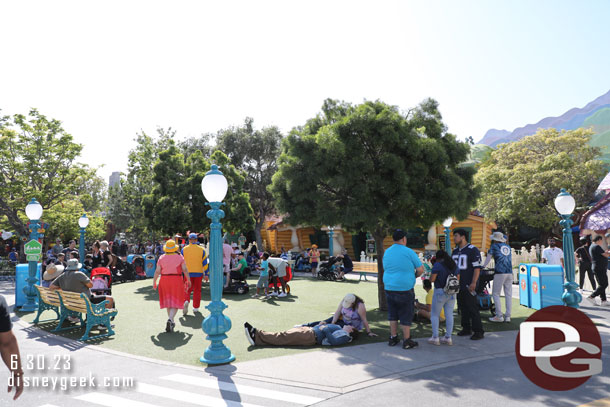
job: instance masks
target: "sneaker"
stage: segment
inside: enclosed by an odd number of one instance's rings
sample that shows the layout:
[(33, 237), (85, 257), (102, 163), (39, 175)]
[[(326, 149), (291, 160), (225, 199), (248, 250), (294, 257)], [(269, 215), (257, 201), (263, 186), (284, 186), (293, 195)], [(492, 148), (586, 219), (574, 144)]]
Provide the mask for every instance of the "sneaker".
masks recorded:
[(462, 330), (456, 334), (459, 336), (471, 336), (472, 334), (473, 333), (469, 330)]
[(259, 296), (259, 294), (254, 294), (250, 297), (253, 298), (258, 298)]
[(403, 341), (403, 346), (402, 344), (403, 349), (409, 349), (414, 348), (418, 346), (418, 342), (415, 341), (409, 338), (408, 338)]
[(247, 321), (244, 325), (245, 332), (248, 342), (253, 346), (255, 346), (255, 339), (256, 329), (250, 325)]
[(287, 294), (284, 292), (281, 293), (277, 296), (282, 298), (284, 297), (287, 297)]
[(278, 297), (278, 293), (274, 291), (275, 292), (272, 292), (268, 295), (274, 297)]
[(440, 346), (440, 341), (438, 337), (432, 337), (428, 339), (428, 343), (433, 345)]
[(394, 346), (398, 344), (400, 341), (400, 340), (397, 334), (396, 336), (390, 336), (388, 345), (390, 346)]
[(187, 315), (189, 306), (189, 301), (185, 301), (183, 307), (183, 315)]
[(469, 338), (472, 340), (480, 340), (484, 338), (484, 333), (482, 332), (478, 332), (480, 333), (475, 333)]
[(70, 322), (75, 323), (81, 322), (79, 321), (81, 320), (77, 317), (68, 316), (67, 318)]
[(453, 345), (452, 338), (451, 338), (444, 337), (440, 339), (440, 343), (443, 344), (447, 344), (445, 345), (451, 346)]
[(199, 308), (193, 308), (193, 313), (200, 313), (200, 312)]
[(596, 301), (594, 297), (589, 296), (587, 297), (586, 298), (586, 299), (589, 303), (593, 305), (597, 305)]
[(174, 321), (171, 321), (171, 332), (174, 332), (175, 328), (176, 325)]
[(601, 301), (601, 302), (600, 306), (605, 307), (610, 307), (610, 303), (607, 301)]
[(497, 322), (499, 323), (504, 322), (504, 318), (501, 316), (497, 315), (488, 319), (492, 322)]
[(172, 322), (169, 318), (166, 323), (166, 327), (165, 331), (167, 332), (171, 332), (172, 328)]
[(510, 317), (506, 317), (506, 315), (504, 318), (504, 322), (511, 322), (511, 318)]

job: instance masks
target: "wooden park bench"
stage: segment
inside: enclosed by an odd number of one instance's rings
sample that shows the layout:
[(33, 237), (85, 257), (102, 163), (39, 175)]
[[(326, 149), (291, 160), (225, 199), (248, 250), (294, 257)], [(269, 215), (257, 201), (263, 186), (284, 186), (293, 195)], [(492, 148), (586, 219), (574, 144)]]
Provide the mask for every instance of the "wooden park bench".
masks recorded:
[[(116, 333), (112, 330), (111, 319), (119, 312), (115, 309), (108, 309), (104, 306), (109, 302), (106, 300), (98, 304), (91, 303), (89, 296), (83, 293), (70, 292), (61, 290), (57, 290), (60, 302), (60, 320), (58, 325), (53, 332), (79, 327), (83, 327), (84, 323), (82, 318), (82, 314), (86, 314), (86, 326), (85, 334), (78, 340), (85, 341), (91, 339), (110, 336)], [(62, 324), (68, 316), (77, 317), (80, 321), (80, 325), (73, 326), (62, 328)], [(97, 325), (103, 325), (107, 328), (105, 333), (89, 337), (90, 330)]]
[(55, 312), (57, 316), (55, 318), (43, 321), (44, 322), (52, 321), (60, 319), (60, 314), (59, 309), (61, 305), (59, 297), (57, 291), (49, 289), (49, 288), (36, 285), (34, 286), (37, 290), (38, 300), (38, 311), (33, 323), (38, 325), (40, 316), (43, 312), (47, 310), (51, 310)]
[(359, 272), (359, 280), (360, 282), (364, 276), (365, 281), (369, 281), (367, 279), (367, 273), (376, 274), (378, 273), (378, 264), (376, 263), (360, 262), (353, 262), (353, 272)]

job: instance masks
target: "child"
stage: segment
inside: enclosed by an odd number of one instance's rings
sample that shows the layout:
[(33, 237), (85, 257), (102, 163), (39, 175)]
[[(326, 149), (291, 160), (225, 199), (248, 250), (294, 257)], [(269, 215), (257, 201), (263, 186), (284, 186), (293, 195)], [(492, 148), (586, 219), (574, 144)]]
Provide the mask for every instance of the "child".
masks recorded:
[[(432, 283), (429, 279), (423, 280), (423, 287), (426, 292), (425, 304), (421, 304), (416, 299), (417, 319), (419, 320), (424, 319), (431, 320), (431, 312), (434, 289), (432, 287)], [(440, 318), (441, 321), (445, 321), (444, 310), (441, 309)]]
[(269, 265), (268, 260), (270, 256), (266, 251), (263, 255), (263, 259), (259, 268), (260, 272), (260, 276), (257, 285), (257, 289), (256, 294), (252, 297), (258, 297), (260, 293), (260, 289), (263, 288), (264, 290), (265, 297), (269, 297), (268, 289), (269, 285)]

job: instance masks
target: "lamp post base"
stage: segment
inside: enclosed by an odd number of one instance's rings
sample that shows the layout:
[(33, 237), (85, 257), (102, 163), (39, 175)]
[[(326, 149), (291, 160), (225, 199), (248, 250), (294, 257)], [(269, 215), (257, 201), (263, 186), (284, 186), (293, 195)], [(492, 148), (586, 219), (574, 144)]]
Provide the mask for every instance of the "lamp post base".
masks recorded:
[(36, 303), (30, 304), (25, 303), (20, 309), (20, 312), (33, 312), (38, 310), (38, 305), (37, 307)]
[[(235, 356), (229, 352), (229, 357), (227, 357), (222, 359), (210, 358), (211, 359), (206, 358), (205, 354), (199, 359), (201, 363), (205, 363), (211, 365), (225, 364), (233, 362), (235, 360)], [(206, 352), (207, 354), (207, 349)]]
[(569, 306), (575, 308), (579, 308), (579, 305), (582, 300), (582, 295), (577, 291), (578, 287), (579, 287), (577, 283), (573, 282), (567, 282), (563, 284), (566, 290), (562, 296), (562, 300), (566, 306)]

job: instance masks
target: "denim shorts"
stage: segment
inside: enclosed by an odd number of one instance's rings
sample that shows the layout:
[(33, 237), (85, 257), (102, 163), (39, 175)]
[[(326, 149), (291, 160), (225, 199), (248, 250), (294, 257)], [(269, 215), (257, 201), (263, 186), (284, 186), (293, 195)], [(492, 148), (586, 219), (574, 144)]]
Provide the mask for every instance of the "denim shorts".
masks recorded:
[(414, 313), (414, 303), (415, 297), (414, 290), (412, 289), (407, 291), (386, 291), (385, 290), (388, 308), (388, 321), (400, 321), (400, 324), (404, 326), (411, 326)]
[(267, 287), (269, 283), (269, 277), (267, 276), (260, 276), (258, 281), (257, 282), (257, 289), (262, 289)]

